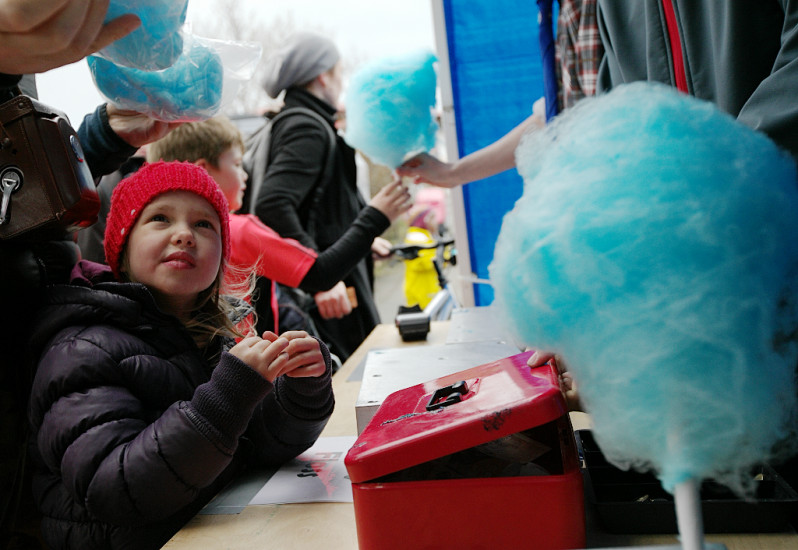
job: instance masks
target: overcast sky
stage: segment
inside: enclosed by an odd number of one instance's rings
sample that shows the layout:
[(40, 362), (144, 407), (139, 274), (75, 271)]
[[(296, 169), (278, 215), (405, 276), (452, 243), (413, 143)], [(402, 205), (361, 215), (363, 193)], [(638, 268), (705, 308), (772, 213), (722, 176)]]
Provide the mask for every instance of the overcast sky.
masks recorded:
[[(348, 59), (366, 60), (423, 48), (435, 49), (431, 0), (402, 0), (396, 1), (374, 0), (367, 2), (360, 0), (236, 0), (243, 7), (256, 7), (263, 21), (268, 24), (271, 18), (289, 18), (300, 28), (325, 32), (334, 39)], [(66, 112), (73, 124), (77, 127), (84, 115), (104, 101), (93, 85), (85, 60), (36, 76), (41, 101)], [(214, 0), (189, 0), (189, 23), (198, 18), (212, 17)]]

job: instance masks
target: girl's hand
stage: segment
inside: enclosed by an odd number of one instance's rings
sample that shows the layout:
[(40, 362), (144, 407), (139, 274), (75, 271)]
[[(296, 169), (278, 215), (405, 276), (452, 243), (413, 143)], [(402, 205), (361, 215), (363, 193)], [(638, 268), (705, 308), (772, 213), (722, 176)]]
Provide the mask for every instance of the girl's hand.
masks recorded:
[(324, 375), (327, 370), (327, 366), (318, 341), (309, 335), (304, 331), (288, 331), (279, 336), (288, 340), (289, 344), (287, 351), (289, 356), (287, 368), (282, 372), (287, 376), (295, 378), (310, 377), (319, 377)]
[(285, 374), (292, 377), (318, 377), (326, 372), (326, 364), (318, 342), (303, 331), (289, 331), (278, 337), (273, 332), (265, 332), (262, 338), (255, 336), (249, 336), (245, 338), (231, 349), (230, 353), (249, 365), (268, 381), (272, 383), (280, 376)]

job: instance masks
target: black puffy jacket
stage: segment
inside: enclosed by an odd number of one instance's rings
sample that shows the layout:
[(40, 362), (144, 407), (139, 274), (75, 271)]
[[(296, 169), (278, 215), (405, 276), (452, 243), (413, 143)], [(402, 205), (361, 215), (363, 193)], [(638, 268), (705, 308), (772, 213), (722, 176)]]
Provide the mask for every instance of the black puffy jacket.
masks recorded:
[(247, 463), (277, 465), (301, 453), (315, 442), (333, 409), (329, 359), (323, 346), (329, 370), (324, 377), (299, 379), (280, 377), (274, 386), (234, 356), (223, 351), (217, 365), (209, 365), (181, 323), (158, 309), (149, 291), (143, 285), (114, 282), (106, 267), (84, 261), (77, 264), (71, 285), (54, 285), (47, 290), (41, 314), (34, 326), (33, 347), (41, 350), (28, 413), (33, 429), (34, 493), (44, 518), (42, 528), (45, 539), (53, 548), (159, 548)]

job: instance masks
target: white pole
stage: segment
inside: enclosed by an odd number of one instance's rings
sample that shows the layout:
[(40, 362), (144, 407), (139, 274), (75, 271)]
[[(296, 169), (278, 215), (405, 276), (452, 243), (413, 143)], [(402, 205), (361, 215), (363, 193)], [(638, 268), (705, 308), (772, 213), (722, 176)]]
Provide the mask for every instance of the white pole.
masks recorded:
[[(438, 81), (442, 104), (442, 123), (446, 144), (447, 160), (451, 161), (459, 157), (451, 76), (451, 72), (443, 0), (431, 0), (438, 64)], [(456, 296), (461, 306), (468, 307), (474, 306), (475, 302), (473, 283), (475, 275), (471, 270), (471, 265), (468, 232), (462, 186), (448, 190), (452, 202), (454, 233), (457, 251), (457, 263), (455, 267), (455, 276), (451, 282)]]
[(674, 495), (678, 529), (683, 550), (703, 550), (703, 523), (701, 507), (699, 483), (693, 478), (676, 485)]

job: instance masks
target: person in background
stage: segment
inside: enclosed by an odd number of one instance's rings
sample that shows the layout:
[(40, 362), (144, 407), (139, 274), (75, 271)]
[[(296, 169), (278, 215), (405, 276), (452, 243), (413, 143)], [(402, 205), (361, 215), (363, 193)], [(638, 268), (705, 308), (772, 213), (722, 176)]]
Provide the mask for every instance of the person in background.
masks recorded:
[[(273, 98), (284, 92), (284, 110), (303, 107), (323, 116), (324, 124), (307, 115), (296, 114), (275, 123), (272, 129), (270, 161), (253, 207), (257, 217), (284, 237), (292, 238), (321, 253), (336, 243), (363, 211), (366, 202), (358, 191), (355, 152), (338, 134), (330, 148), (330, 129), (334, 129), (339, 97), (343, 86), (339, 51), (332, 41), (318, 34), (301, 32), (291, 36), (285, 45), (266, 60), (265, 90)], [(344, 361), (353, 352), (380, 321), (373, 295), (373, 260), (368, 253), (347, 276), (329, 291), (316, 293), (313, 297), (318, 307), (311, 311), (315, 324), (333, 352)], [(391, 244), (377, 237), (372, 244), (372, 252), (380, 256), (388, 256)], [(334, 155), (330, 178), (325, 175), (327, 154)], [(353, 289), (357, 306), (353, 308), (347, 294), (347, 288)], [(315, 196), (321, 188), (321, 197)]]
[(268, 280), (269, 284), (260, 288), (271, 292), (259, 294), (258, 299), (270, 304), (269, 308), (259, 308), (257, 334), (266, 330), (281, 331), (289, 327), (279, 328), (280, 317), (275, 282), (312, 293), (327, 291), (345, 277), (371, 249), (372, 242), (398, 217), (410, 207), (410, 196), (408, 190), (398, 182), (393, 182), (382, 189), (360, 213), (356, 220), (333, 245), (318, 253), (295, 240), (282, 237), (252, 214), (235, 214), (241, 207), (247, 176), (242, 167), (244, 140), (238, 128), (225, 116), (218, 116), (205, 121), (186, 123), (148, 147), (147, 161), (188, 161), (205, 168), (219, 185), (230, 205), (231, 263), (235, 273), (248, 272), (254, 267), (258, 275)]
[(41, 533), (52, 548), (159, 548), (247, 464), (276, 466), (303, 452), (315, 442), (333, 410), (330, 355), (324, 345), (304, 332), (266, 333), (261, 337), (238, 334), (234, 327), (244, 301), (229, 298), (224, 276), (230, 252), (229, 206), (217, 183), (200, 167), (190, 163), (160, 162), (146, 165), (119, 183), (112, 197), (105, 238), (107, 266), (83, 260), (76, 265), (70, 283), (47, 287), (40, 312), (31, 328), (37, 366), (29, 407), (34, 445), (32, 452), (34, 494), (43, 516)]
[[(794, 157), (798, 158), (798, 107), (790, 92), (798, 79), (798, 6), (785, 0), (762, 3), (751, 0), (721, 3), (702, 0), (646, 0), (641, 2), (625, 3), (598, 0), (598, 23), (605, 52), (597, 78), (598, 93), (604, 93), (621, 84), (636, 81), (655, 81), (670, 85), (685, 93), (712, 102), (744, 124), (767, 135)], [(530, 358), (530, 365), (543, 364), (553, 356), (549, 352), (540, 352)], [(579, 403), (576, 385), (568, 379), (569, 396), (574, 404)], [(759, 44), (754, 52), (741, 46), (741, 41)], [(792, 461), (793, 479), (798, 480), (798, 461)]]
[[(798, 80), (798, 5), (788, 0), (717, 2), (710, 0), (646, 0), (638, 2), (619, 2), (598, 0), (598, 22), (605, 53), (598, 76), (598, 93), (604, 93), (621, 84), (637, 81), (654, 81), (667, 84), (698, 98), (709, 101), (751, 128), (764, 133), (793, 156), (798, 158), (798, 107), (792, 93)], [(756, 48), (747, 48), (742, 44), (757, 44)]]

